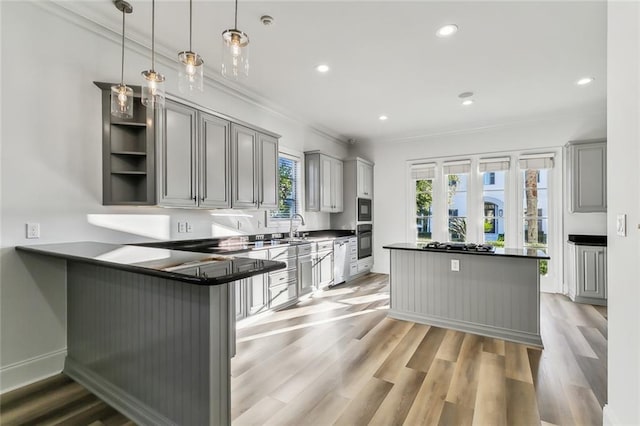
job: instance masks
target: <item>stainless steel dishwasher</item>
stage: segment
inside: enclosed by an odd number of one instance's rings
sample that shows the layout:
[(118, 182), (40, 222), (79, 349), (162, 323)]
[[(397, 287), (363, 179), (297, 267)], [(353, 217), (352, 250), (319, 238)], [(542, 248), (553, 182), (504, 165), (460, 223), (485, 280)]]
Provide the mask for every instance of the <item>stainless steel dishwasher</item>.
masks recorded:
[(328, 287), (332, 287), (345, 282), (347, 277), (349, 276), (350, 269), (349, 254), (349, 237), (345, 238), (339, 238), (334, 241), (334, 279), (333, 284)]

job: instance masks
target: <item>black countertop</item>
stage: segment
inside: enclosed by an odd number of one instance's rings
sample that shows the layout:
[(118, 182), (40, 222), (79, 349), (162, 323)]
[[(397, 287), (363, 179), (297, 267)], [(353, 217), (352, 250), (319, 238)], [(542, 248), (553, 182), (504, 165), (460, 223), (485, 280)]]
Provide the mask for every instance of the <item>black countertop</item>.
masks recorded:
[(95, 242), (74, 242), (56, 244), (21, 246), (17, 246), (15, 250), (31, 253), (56, 257), (64, 259), (84, 262), (147, 275), (151, 275), (198, 285), (217, 285), (285, 268), (284, 262), (215, 255), (211, 254), (132, 245), (125, 245)]
[(541, 259), (550, 259), (549, 256), (540, 250), (534, 249), (495, 248), (495, 252), (481, 252), (457, 250), (446, 250), (431, 248), (423, 248), (423, 244), (409, 243), (395, 243), (383, 246), (384, 249), (405, 250), (427, 252), (446, 253), (450, 254), (475, 255), (488, 256), (511, 257)]
[(579, 245), (594, 246), (602, 246), (607, 247), (607, 235), (590, 235), (572, 234), (568, 234), (568, 243)]

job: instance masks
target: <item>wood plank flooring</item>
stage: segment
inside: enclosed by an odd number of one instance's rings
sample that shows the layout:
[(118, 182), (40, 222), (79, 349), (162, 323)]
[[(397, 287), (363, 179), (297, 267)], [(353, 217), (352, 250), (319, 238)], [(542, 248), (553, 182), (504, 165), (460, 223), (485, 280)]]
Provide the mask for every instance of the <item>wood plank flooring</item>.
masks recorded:
[[(238, 324), (237, 356), (232, 360), (232, 416), (234, 425), (467, 425), (602, 424), (602, 407), (606, 401), (607, 308), (572, 303), (565, 296), (542, 294), (541, 323), (544, 350), (495, 339), (387, 318), (388, 298), (388, 276), (371, 274), (348, 284), (315, 295), (292, 308), (247, 319)], [(51, 379), (0, 396), (0, 425), (24, 424), (131, 424), (122, 416), (62, 374)]]

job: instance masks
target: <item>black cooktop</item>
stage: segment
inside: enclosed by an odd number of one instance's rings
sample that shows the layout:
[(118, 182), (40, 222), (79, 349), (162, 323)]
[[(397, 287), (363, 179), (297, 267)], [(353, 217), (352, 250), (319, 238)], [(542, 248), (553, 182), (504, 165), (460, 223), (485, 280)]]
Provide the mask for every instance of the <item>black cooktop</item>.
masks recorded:
[(442, 243), (435, 241), (433, 241), (428, 243), (423, 246), (424, 249), (432, 249), (448, 251), (462, 251), (485, 252), (495, 252), (495, 247), (488, 244), (463, 243), (453, 242), (448, 242)]

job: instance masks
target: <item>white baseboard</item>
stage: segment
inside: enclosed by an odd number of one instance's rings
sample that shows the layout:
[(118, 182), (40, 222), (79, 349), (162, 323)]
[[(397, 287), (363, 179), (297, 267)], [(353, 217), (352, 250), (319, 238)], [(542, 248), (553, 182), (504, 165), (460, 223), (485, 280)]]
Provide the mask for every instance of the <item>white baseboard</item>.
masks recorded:
[(0, 369), (0, 394), (16, 389), (60, 373), (63, 369), (64, 365), (64, 361), (68, 350), (64, 348), (55, 351), (5, 366)]

